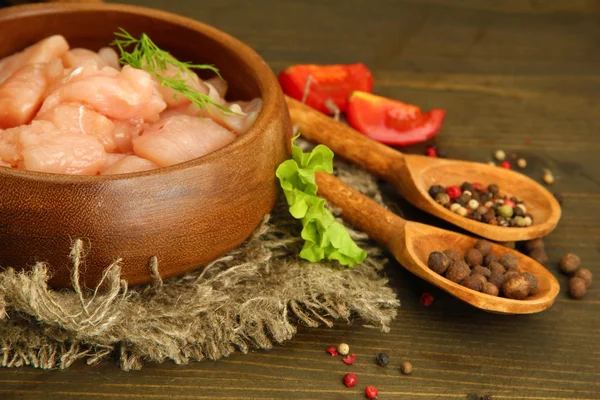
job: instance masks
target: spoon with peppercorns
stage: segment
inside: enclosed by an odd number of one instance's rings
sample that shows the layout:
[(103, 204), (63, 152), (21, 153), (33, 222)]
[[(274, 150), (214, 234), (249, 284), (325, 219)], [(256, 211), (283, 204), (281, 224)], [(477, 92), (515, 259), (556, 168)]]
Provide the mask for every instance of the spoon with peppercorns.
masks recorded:
[[(485, 241), (485, 246), (475, 238), (419, 223), (405, 220), (384, 208), (327, 173), (316, 172), (316, 180), (319, 195), (341, 209), (343, 218), (387, 248), (401, 264), (412, 273), (460, 299), (478, 308), (491, 312), (507, 314), (527, 314), (543, 311), (552, 305), (559, 291), (559, 285), (555, 277), (538, 262), (514, 250)], [(446, 265), (436, 264), (432, 254), (438, 254)], [(504, 294), (512, 298), (498, 297), (498, 285)], [(455, 257), (447, 250), (444, 255), (439, 252), (445, 249), (454, 249)], [(495, 289), (491, 286), (497, 287), (495, 293), (488, 289)], [(501, 271), (504, 277), (498, 277)], [(464, 254), (464, 261), (460, 254)]]
[(286, 97), (291, 118), (304, 138), (328, 146), (334, 153), (355, 163), (372, 173), (392, 183), (403, 197), (419, 208), (466, 230), (495, 241), (524, 241), (545, 236), (555, 228), (561, 216), (561, 208), (555, 197), (540, 184), (518, 172), (481, 163), (435, 158), (417, 155), (406, 155), (375, 141), (292, 98)]

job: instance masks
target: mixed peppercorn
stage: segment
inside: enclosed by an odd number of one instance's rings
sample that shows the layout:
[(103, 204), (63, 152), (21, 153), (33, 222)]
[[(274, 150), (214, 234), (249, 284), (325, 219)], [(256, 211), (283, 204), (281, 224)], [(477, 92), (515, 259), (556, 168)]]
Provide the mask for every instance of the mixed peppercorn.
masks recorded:
[(454, 186), (444, 187), (440, 185), (432, 185), (429, 189), (429, 195), (439, 204), (457, 214), (471, 219), (477, 221), (499, 226), (510, 227), (527, 227), (533, 225), (533, 217), (528, 212), (527, 208), (524, 203), (515, 197), (509, 197), (505, 195), (501, 195), (497, 185), (491, 184), (486, 187), (479, 183), (464, 182), (461, 186)]
[(492, 247), (490, 242), (483, 240), (478, 240), (473, 248), (468, 249), (462, 258), (459, 252), (454, 249), (448, 249), (442, 252), (434, 251), (428, 256), (428, 265), (431, 270), (445, 277), (453, 282), (460, 284), (473, 290), (494, 296), (501, 296), (513, 299), (523, 300), (537, 291), (537, 278), (528, 272), (519, 272), (519, 260), (513, 253), (506, 253), (500, 256), (492, 253)]

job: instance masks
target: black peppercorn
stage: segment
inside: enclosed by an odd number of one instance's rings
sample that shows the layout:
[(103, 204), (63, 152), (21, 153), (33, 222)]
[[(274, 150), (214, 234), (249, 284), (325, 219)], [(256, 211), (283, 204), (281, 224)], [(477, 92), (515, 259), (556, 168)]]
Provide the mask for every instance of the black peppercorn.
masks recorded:
[[(485, 206), (479, 206), (476, 210), (477, 213), (483, 216), (488, 210)], [(483, 200), (480, 201), (480, 202), (481, 203)]]
[(548, 257), (544, 249), (540, 248), (538, 248), (533, 250), (529, 253), (529, 257), (530, 257), (539, 263), (542, 264), (546, 263), (548, 261)]
[(429, 195), (433, 198), (435, 198), (437, 194), (441, 193), (445, 193), (446, 191), (444, 187), (439, 185), (434, 185), (429, 188)]
[(496, 273), (499, 274), (504, 274), (506, 271), (505, 267), (500, 264), (499, 262), (493, 261), (487, 266), (492, 274)]
[(492, 274), (488, 280), (488, 281), (494, 285), (499, 288), (502, 287), (503, 283), (505, 282), (506, 278), (504, 274), (492, 273)]
[(456, 283), (460, 282), (468, 276), (469, 276), (471, 272), (469, 267), (463, 260), (459, 260), (454, 262), (450, 265), (446, 271), (444, 276), (448, 279)]
[(450, 264), (450, 260), (448, 258), (444, 253), (437, 251), (430, 253), (428, 260), (428, 265), (430, 269), (439, 274), (443, 274), (446, 271)]
[(495, 213), (493, 209), (489, 209), (486, 213), (482, 215), (482, 219), (487, 223), (491, 223), (492, 220), (495, 220)]
[(478, 250), (482, 255), (483, 256), (490, 254), (492, 250), (492, 246), (490, 242), (486, 240), (480, 239), (475, 243), (474, 248)]
[(560, 261), (560, 269), (563, 273), (570, 274), (574, 272), (579, 268), (580, 264), (580, 260), (578, 256), (572, 253), (568, 253), (563, 256)]
[(473, 290), (480, 292), (483, 288), (483, 286), (486, 281), (481, 275), (472, 275), (467, 277), (460, 283), (461, 285)]
[(524, 252), (529, 253), (537, 249), (541, 249), (543, 250), (545, 249), (545, 245), (542, 238), (537, 238), (525, 242), (524, 245)]
[(575, 273), (571, 276), (582, 278), (586, 283), (586, 287), (590, 286), (592, 282), (592, 274), (590, 270), (585, 268), (581, 268), (574, 272)]
[(469, 201), (464, 201), (463, 199), (459, 197), (460, 198), (458, 198), (453, 201), (457, 204), (461, 205), (462, 207), (466, 207), (468, 202)]
[(506, 253), (500, 258), (499, 263), (502, 264), (505, 268), (518, 267), (519, 265), (519, 260), (514, 254), (508, 253)]
[(475, 190), (472, 184), (468, 182), (464, 182), (460, 187), (462, 191), (469, 190), (472, 194)]
[(443, 252), (450, 261), (450, 263), (454, 262), (455, 261), (461, 260), (461, 256), (460, 256), (459, 252), (454, 249), (448, 249)]
[(568, 286), (569, 295), (572, 297), (577, 299), (585, 296), (587, 288), (585, 280), (582, 278), (577, 277), (573, 277), (569, 279)]
[(462, 193), (457, 200), (460, 200), (466, 204), (471, 200), (471, 196), (469, 194), (465, 193)]
[(481, 265), (483, 258), (482, 254), (479, 250), (472, 248), (474, 249), (469, 249), (465, 254), (465, 260), (468, 265), (472, 267), (479, 265)]
[(384, 367), (388, 365), (389, 361), (389, 358), (387, 354), (383, 353), (378, 353), (376, 356), (376, 363), (380, 366)]
[(489, 267), (489, 266), (492, 262), (496, 262), (499, 260), (498, 256), (497, 256), (493, 254), (489, 254), (485, 256), (484, 256), (483, 260), (482, 265)]
[(515, 275), (507, 279), (502, 286), (502, 292), (504, 296), (511, 299), (522, 300), (526, 298), (529, 294), (530, 290), (530, 282), (528, 278), (524, 276), (519, 274), (515, 274)]
[(499, 292), (499, 290), (497, 286), (490, 282), (486, 282), (483, 287), (482, 292), (486, 294), (494, 296), (498, 296)]
[(481, 222), (482, 218), (481, 214), (480, 214), (476, 211), (471, 214), (470, 218), (478, 222)]
[(490, 184), (488, 187), (488, 191), (494, 195), (498, 194), (499, 193), (499, 189), (497, 185), (493, 184)]
[(513, 215), (516, 216), (524, 216), (525, 214), (521, 208), (519, 207), (515, 207), (513, 210)]
[(480, 265), (479, 265), (472, 268), (472, 274), (477, 274), (483, 276), (487, 280), (491, 275), (491, 270), (487, 268)]
[(530, 273), (526, 272), (520, 274), (528, 279), (530, 285), (530, 289), (528, 295), (530, 295), (534, 294), (537, 290), (538, 285), (538, 281), (536, 277)]

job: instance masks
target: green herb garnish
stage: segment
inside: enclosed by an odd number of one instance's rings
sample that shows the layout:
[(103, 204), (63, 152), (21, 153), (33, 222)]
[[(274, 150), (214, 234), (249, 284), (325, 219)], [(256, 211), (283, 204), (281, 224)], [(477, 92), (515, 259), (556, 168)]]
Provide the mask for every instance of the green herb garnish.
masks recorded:
[(312, 152), (305, 153), (293, 143), (300, 135), (296, 135), (292, 140), (292, 158), (281, 163), (277, 169), (276, 175), (279, 179), (287, 201), (291, 215), (302, 222), (303, 228), (300, 236), (306, 241), (300, 253), (300, 257), (312, 262), (324, 259), (331, 260), (337, 260), (343, 265), (352, 266), (363, 261), (367, 254), (356, 245), (343, 225), (335, 220), (334, 216), (325, 206), (325, 200), (317, 196), (317, 187), (315, 177), (317, 171), (332, 173), (334, 153), (327, 147), (323, 145), (316, 146)]
[[(195, 77), (192, 69), (205, 69), (213, 71), (221, 78), (219, 71), (215, 66), (207, 64), (193, 64), (189, 62), (183, 62), (178, 60), (165, 51), (161, 49), (143, 32), (139, 39), (134, 37), (121, 27), (118, 32), (113, 33), (117, 38), (110, 44), (119, 48), (121, 64), (130, 66), (137, 69), (142, 69), (155, 76), (163, 87), (168, 87), (175, 91), (175, 99), (179, 93), (188, 99), (199, 108), (203, 108), (211, 104), (226, 113), (235, 114), (227, 107), (217, 103), (207, 95), (196, 91), (188, 85), (183, 76), (187, 75), (191, 78)], [(169, 65), (177, 68), (177, 74), (173, 77), (165, 77), (161, 73), (166, 71)], [(131, 52), (124, 50), (132, 45), (134, 46)]]

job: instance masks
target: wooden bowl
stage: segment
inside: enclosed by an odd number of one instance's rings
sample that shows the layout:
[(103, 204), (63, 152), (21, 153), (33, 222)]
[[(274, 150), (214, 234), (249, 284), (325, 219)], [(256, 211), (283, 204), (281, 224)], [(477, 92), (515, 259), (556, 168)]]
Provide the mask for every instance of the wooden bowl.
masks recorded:
[(245, 44), (214, 28), (193, 20), (165, 12), (133, 6), (101, 4), (36, 4), (0, 10), (0, 57), (6, 56), (52, 34), (63, 34), (72, 46), (98, 49), (110, 43), (117, 28), (123, 27), (135, 36), (145, 32), (160, 46), (182, 60), (215, 64), (229, 84), (232, 99), (248, 99), (260, 96), (264, 103), (258, 118), (247, 132), (229, 145), (209, 155), (177, 165), (146, 172), (107, 176), (76, 176), (40, 173), (0, 167), (0, 267), (26, 268), (39, 261), (47, 262), (52, 276), (50, 284), (56, 287), (69, 287), (72, 264), (69, 255), (74, 239), (81, 238), (86, 244), (87, 257), (81, 272), (82, 284), (91, 287), (97, 284), (104, 269), (118, 258), (122, 258), (122, 277), (132, 286), (152, 281), (148, 264), (151, 256), (157, 256), (159, 272), (164, 279), (198, 268), (242, 244), (274, 205), (279, 192), (274, 170), (287, 158), (287, 147), (292, 134), (288, 111), (276, 78), (264, 60)]

